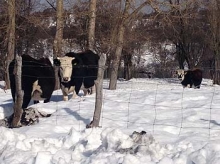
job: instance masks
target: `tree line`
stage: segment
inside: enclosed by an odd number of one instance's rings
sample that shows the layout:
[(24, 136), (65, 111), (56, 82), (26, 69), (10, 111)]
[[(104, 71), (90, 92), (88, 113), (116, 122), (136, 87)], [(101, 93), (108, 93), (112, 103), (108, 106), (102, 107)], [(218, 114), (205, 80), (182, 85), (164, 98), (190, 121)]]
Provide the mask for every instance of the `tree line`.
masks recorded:
[[(212, 74), (213, 81), (216, 85), (220, 83), (219, 63), (220, 43), (220, 34), (219, 27), (220, 21), (218, 18), (220, 10), (220, 0), (165, 0), (161, 1), (155, 0), (142, 0), (137, 2), (129, 0), (97, 0), (95, 20), (95, 33), (91, 37), (94, 43), (94, 50), (99, 54), (103, 53), (107, 55), (106, 63), (107, 67), (107, 77), (117, 79), (120, 75), (127, 80), (135, 76), (135, 72), (145, 72), (153, 69), (155, 74), (159, 77), (163, 75), (170, 77), (173, 69), (186, 68), (191, 69), (195, 67), (201, 67), (209, 78)], [(47, 0), (49, 7), (43, 9), (39, 7), (39, 1), (33, 0), (11, 0), (7, 1), (0, 1), (0, 24), (0, 53), (1, 59), (0, 68), (1, 70), (0, 79), (4, 81), (7, 68), (7, 63), (12, 59), (14, 54), (28, 54), (36, 58), (44, 56), (61, 56), (71, 50), (82, 51), (88, 48), (90, 43), (88, 39), (90, 28), (89, 23), (91, 11), (90, 8), (91, 1), (80, 0), (73, 2), (63, 0), (67, 7), (62, 6), (62, 1), (58, 1)], [(144, 68), (140, 60), (147, 50), (152, 53), (156, 62)], [(111, 80), (109, 88), (116, 89), (116, 80)], [(10, 40), (13, 32), (15, 36), (14, 39), (15, 43), (14, 48), (11, 44), (14, 40)], [(61, 10), (61, 16), (57, 15), (57, 10)], [(14, 22), (11, 16), (15, 15)], [(14, 53), (8, 51), (14, 49)], [(13, 8), (13, 3), (17, 7)], [(12, 26), (15, 26), (13, 30)]]

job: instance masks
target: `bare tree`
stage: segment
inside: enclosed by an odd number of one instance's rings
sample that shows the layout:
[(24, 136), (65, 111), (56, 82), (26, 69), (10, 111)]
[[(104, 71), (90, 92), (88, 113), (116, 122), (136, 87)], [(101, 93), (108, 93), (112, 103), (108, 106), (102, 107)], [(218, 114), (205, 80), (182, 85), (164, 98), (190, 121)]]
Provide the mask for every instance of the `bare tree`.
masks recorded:
[(32, 22), (31, 13), (33, 10), (34, 4), (33, 0), (24, 0), (22, 1), (16, 1), (17, 16), (16, 21), (16, 35), (18, 36), (16, 42), (16, 50), (19, 55), (22, 55), (23, 53), (28, 54), (30, 55), (30, 51), (31, 43), (33, 43), (35, 39), (33, 39), (33, 32), (35, 28), (36, 30), (36, 24)]
[(204, 57), (207, 46), (205, 42), (204, 35), (204, 30), (206, 27), (206, 22), (204, 21), (203, 14), (201, 8), (201, 4), (199, 1), (187, 0), (167, 0), (169, 4), (166, 4), (167, 11), (161, 12), (158, 18), (160, 24), (160, 32), (164, 39), (175, 45), (176, 49), (176, 59), (178, 62), (180, 69), (184, 69), (185, 66), (190, 69), (201, 65), (203, 57)]
[[(63, 28), (64, 24), (63, 15), (63, 0), (57, 0), (56, 3), (57, 7), (56, 8), (57, 17), (56, 24), (56, 33), (53, 46), (53, 57), (56, 58), (59, 56), (61, 56), (63, 52), (62, 53), (63, 39)], [(55, 89), (58, 89), (59, 87), (58, 69), (56, 66), (55, 68), (55, 79), (56, 77)]]
[(118, 28), (117, 29), (119, 30), (115, 33), (117, 37), (116, 43), (116, 47), (114, 56), (112, 61), (110, 73), (110, 79), (109, 88), (110, 90), (114, 90), (116, 89), (118, 72), (119, 65), (122, 52), (124, 41), (125, 29), (127, 25), (128, 27), (129, 22), (136, 17), (138, 12), (145, 6), (150, 3), (148, 2), (150, 1), (146, 1), (143, 3), (130, 14), (129, 13), (130, 8), (131, 10), (132, 4), (132, 0), (126, 0), (125, 2), (125, 6), (122, 14), (122, 18), (119, 22)]
[(125, 7), (122, 15), (122, 19), (120, 24), (118, 28), (118, 34), (117, 32), (118, 37), (117, 41), (116, 45), (117, 44), (113, 61), (112, 61), (110, 77), (109, 89), (111, 90), (115, 90), (116, 88), (118, 72), (119, 65), (122, 51), (123, 47), (124, 38), (125, 28), (129, 14), (129, 10), (131, 6), (131, 0), (126, 0), (125, 5)]
[(89, 11), (89, 20), (88, 35), (88, 49), (93, 50), (94, 52), (95, 40), (95, 31), (96, 15), (96, 6), (97, 0), (90, 0)]
[(22, 57), (21, 57), (17, 55), (16, 54), (15, 63), (14, 70), (15, 78), (16, 94), (14, 106), (13, 109), (14, 107), (14, 113), (12, 122), (11, 126), (14, 127), (20, 127), (21, 125), (21, 119), (23, 111), (22, 107), (23, 97), (24, 94), (22, 89), (21, 82), (22, 78), (21, 80), (22, 74)]
[(6, 64), (5, 77), (6, 88), (10, 88), (10, 83), (8, 71), (10, 62), (11, 62), (14, 57), (15, 51), (15, 14), (16, 10), (15, 5), (15, 0), (9, 0), (8, 3), (8, 9), (9, 21), (7, 34), (8, 38), (7, 41), (8, 39), (8, 51), (6, 59), (6, 63), (4, 64)]
[(211, 0), (208, 4), (209, 8), (209, 12), (208, 20), (209, 18), (211, 36), (210, 43), (211, 49), (213, 50), (214, 54), (214, 74), (213, 83), (216, 84), (220, 84), (220, 21), (219, 17), (220, 13), (220, 0)]
[[(5, 74), (7, 70), (6, 68), (7, 62), (6, 63), (7, 51), (7, 45), (8, 39), (7, 41), (8, 36), (7, 35), (8, 23), (8, 2), (4, 1), (0, 1), (0, 34), (1, 32), (0, 39), (0, 59), (1, 57), (0, 64), (0, 80), (5, 80)], [(8, 86), (4, 87), (7, 88), (7, 87)]]
[(95, 109), (92, 122), (88, 125), (87, 124), (87, 128), (94, 127), (98, 127), (99, 125), (101, 115), (103, 96), (103, 83), (104, 71), (106, 67), (105, 66), (106, 60), (106, 56), (105, 54), (101, 54), (100, 57), (99, 62), (98, 66), (99, 64), (98, 73), (97, 80), (95, 80), (96, 92), (96, 96)]
[[(8, 89), (10, 85), (9, 84), (10, 80), (9, 79), (9, 65), (13, 58), (15, 58), (15, 23), (16, 7), (15, 0), (12, 0), (8, 1), (8, 9), (9, 17), (8, 36), (8, 48), (6, 74), (6, 82)], [(22, 112), (23, 93), (21, 85), (21, 69), (22, 61), (21, 57), (19, 57), (17, 56), (15, 63), (14, 72), (15, 76), (16, 90), (16, 96), (14, 106), (14, 113), (11, 127), (18, 127), (22, 124), (20, 122), (22, 114), (23, 110)]]
[(57, 7), (56, 8), (57, 15), (56, 26), (56, 33), (54, 41), (53, 50), (54, 58), (58, 57), (58, 56), (62, 55), (63, 51), (62, 53), (63, 33), (63, 28), (64, 24), (63, 20), (64, 22), (63, 15), (63, 0), (57, 0), (56, 3)]
[[(96, 81), (95, 79), (96, 92), (96, 96), (95, 109), (92, 122), (86, 127), (98, 127), (99, 125), (101, 113), (102, 106), (103, 90), (103, 80), (105, 67), (106, 59), (106, 55), (101, 53), (98, 65), (99, 66), (98, 71), (98, 75)], [(95, 0), (90, 0), (90, 4), (89, 15), (90, 16), (88, 34), (88, 49), (93, 50), (94, 52), (95, 44), (95, 36), (96, 10), (96, 5), (97, 1)]]

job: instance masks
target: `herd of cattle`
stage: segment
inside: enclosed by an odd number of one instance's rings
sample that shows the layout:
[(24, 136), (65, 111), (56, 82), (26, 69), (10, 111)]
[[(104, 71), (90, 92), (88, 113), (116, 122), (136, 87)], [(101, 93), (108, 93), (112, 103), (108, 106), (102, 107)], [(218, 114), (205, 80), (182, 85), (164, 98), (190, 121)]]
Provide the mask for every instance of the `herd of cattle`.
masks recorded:
[[(68, 53), (63, 57), (57, 57), (53, 62), (54, 66), (58, 67), (58, 74), (60, 83), (60, 87), (62, 91), (63, 95), (63, 100), (66, 101), (68, 100), (68, 96), (71, 92), (74, 99), (78, 94), (81, 88), (85, 94), (83, 95), (95, 93), (95, 80), (97, 79), (98, 67), (99, 56), (95, 53), (89, 50), (88, 51), (77, 53), (72, 52)], [(23, 109), (27, 108), (32, 98), (33, 102), (38, 104), (39, 100), (44, 100), (45, 103), (49, 101), (54, 90), (55, 84), (55, 72), (53, 66), (48, 58), (42, 58), (37, 60), (27, 55), (22, 55), (22, 87), (24, 94), (22, 107)], [(192, 70), (177, 70), (178, 77), (181, 81), (181, 84), (185, 87), (189, 86), (191, 88), (200, 88), (202, 80), (202, 71), (199, 69)], [(14, 68), (15, 60), (13, 60), (9, 66), (9, 73), (11, 89), (11, 92), (14, 102), (16, 98), (16, 85)]]
[[(71, 52), (66, 54), (65, 56), (54, 59), (54, 65), (58, 67), (58, 74), (60, 81), (60, 86), (63, 93), (63, 100), (66, 101), (68, 100), (68, 94), (73, 92), (73, 98), (78, 94), (80, 89), (84, 89), (84, 94), (89, 91), (90, 94), (94, 92), (94, 82), (97, 77), (99, 56), (91, 51), (90, 50), (80, 53), (75, 53)], [(48, 58), (42, 58), (37, 60), (27, 55), (22, 55), (22, 81), (21, 83), (24, 94), (23, 98), (22, 109), (26, 108), (31, 100), (31, 99), (35, 101), (33, 102), (38, 104), (39, 100), (44, 100), (45, 103), (49, 101), (54, 90), (55, 86), (55, 72), (53, 66)], [(14, 59), (9, 66), (9, 73), (11, 89), (12, 96), (14, 101), (16, 97), (16, 85), (14, 69), (15, 61)]]

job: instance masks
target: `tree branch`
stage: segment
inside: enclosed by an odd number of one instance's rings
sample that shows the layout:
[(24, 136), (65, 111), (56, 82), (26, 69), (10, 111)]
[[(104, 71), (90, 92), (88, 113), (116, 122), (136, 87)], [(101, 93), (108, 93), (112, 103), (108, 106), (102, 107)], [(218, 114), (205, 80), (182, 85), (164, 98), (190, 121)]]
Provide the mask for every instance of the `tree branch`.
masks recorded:
[(46, 1), (56, 12), (56, 8), (47, 0)]

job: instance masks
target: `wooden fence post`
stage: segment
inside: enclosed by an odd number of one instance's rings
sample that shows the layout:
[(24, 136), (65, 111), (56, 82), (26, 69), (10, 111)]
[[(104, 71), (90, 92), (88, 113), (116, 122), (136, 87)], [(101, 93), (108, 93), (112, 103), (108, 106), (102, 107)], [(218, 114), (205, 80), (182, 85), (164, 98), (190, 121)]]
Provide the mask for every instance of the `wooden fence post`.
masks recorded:
[(21, 77), (22, 71), (22, 57), (17, 55), (16, 56), (14, 70), (15, 79), (16, 89), (16, 93), (14, 105), (14, 113), (12, 123), (12, 127), (20, 127), (21, 125), (21, 118), (23, 111), (22, 107), (23, 97), (24, 94), (22, 89), (21, 82), (22, 78), (21, 80), (22, 75)]
[(101, 54), (100, 57), (98, 67), (98, 76), (96, 81), (95, 79), (96, 93), (95, 109), (93, 117), (93, 121), (88, 125), (87, 124), (87, 128), (98, 127), (99, 125), (101, 113), (102, 108), (103, 94), (103, 82), (104, 72), (106, 68), (105, 64), (106, 62), (106, 54)]

